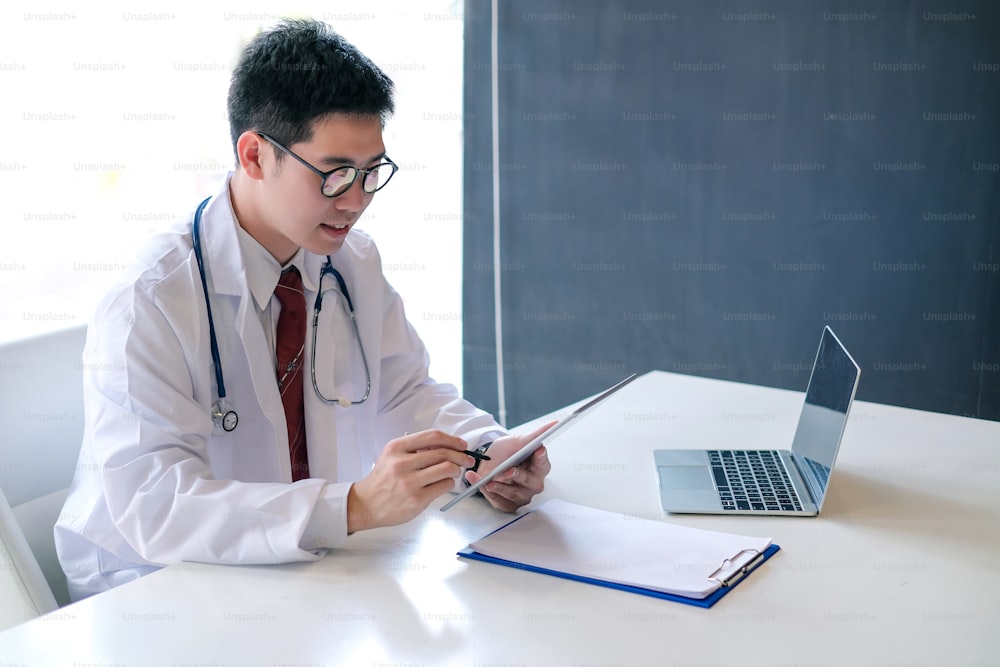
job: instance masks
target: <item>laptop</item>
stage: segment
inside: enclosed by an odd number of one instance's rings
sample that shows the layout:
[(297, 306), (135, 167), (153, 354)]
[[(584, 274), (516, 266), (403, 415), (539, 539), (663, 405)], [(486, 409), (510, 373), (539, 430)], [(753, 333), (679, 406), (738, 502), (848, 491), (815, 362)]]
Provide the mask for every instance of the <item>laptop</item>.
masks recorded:
[(659, 449), (654, 451), (663, 510), (673, 513), (691, 513), (813, 516), (820, 512), (860, 378), (861, 369), (828, 325), (823, 331), (793, 441), (790, 450), (675, 450)]

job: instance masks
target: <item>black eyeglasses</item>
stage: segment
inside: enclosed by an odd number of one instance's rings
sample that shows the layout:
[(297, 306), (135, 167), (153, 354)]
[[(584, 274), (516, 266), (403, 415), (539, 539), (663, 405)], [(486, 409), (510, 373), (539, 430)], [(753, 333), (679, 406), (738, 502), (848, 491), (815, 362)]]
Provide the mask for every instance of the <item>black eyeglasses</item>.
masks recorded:
[(365, 193), (372, 194), (383, 188), (389, 181), (399, 167), (387, 157), (383, 157), (384, 162), (367, 169), (361, 169), (351, 166), (343, 166), (324, 172), (318, 169), (271, 137), (262, 133), (257, 133), (264, 139), (308, 168), (321, 177), (321, 193), (328, 198), (334, 198), (348, 191), (360, 175), (362, 175), (362, 188)]

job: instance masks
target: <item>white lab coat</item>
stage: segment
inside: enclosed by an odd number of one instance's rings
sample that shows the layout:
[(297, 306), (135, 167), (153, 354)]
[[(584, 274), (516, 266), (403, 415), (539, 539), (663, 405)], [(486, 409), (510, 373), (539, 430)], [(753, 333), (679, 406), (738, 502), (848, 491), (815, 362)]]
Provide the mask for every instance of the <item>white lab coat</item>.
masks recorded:
[[(75, 600), (179, 561), (255, 564), (313, 560), (346, 541), (346, 497), (351, 483), (367, 475), (387, 440), (432, 426), (462, 436), (473, 446), (501, 429), (492, 418), (459, 397), (454, 387), (429, 380), (427, 350), (405, 318), (401, 299), (383, 277), (379, 255), (370, 237), (355, 228), (332, 260), (348, 284), (371, 375), (371, 397), (365, 403), (347, 408), (321, 403), (311, 386), (311, 327), (305, 348), (305, 408), (310, 479), (292, 484), (285, 421), (269, 347), (247, 283), (227, 184), (206, 206), (202, 220), (202, 245), (229, 406), (239, 414), (239, 425), (231, 434), (214, 427), (210, 412), (216, 393), (204, 294), (192, 248), (191, 221), (153, 239), (134, 270), (100, 303), (88, 333), (83, 361), (86, 427), (76, 474), (55, 531), (56, 547)], [(365, 378), (356, 339), (343, 305), (331, 294), (324, 301), (318, 328), (316, 375), (327, 397), (361, 398)], [(310, 312), (323, 257), (305, 253), (306, 302)]]

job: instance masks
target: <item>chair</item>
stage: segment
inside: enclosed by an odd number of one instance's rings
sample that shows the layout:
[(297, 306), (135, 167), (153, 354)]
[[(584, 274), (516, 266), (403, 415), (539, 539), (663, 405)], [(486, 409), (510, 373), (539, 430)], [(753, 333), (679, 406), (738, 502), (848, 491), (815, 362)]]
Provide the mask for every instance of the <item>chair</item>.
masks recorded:
[(56, 601), (61, 605), (70, 603), (66, 582), (55, 552), (53, 529), (62, 508), (77, 462), (83, 430), (82, 352), (86, 334), (85, 326), (78, 327), (0, 345), (0, 484), (21, 535), (42, 572)]
[(22, 622), (57, 609), (58, 605), (42, 572), (26, 540), (23, 535), (4, 494), (0, 488), (0, 600), (4, 600), (0, 607), (0, 631)]

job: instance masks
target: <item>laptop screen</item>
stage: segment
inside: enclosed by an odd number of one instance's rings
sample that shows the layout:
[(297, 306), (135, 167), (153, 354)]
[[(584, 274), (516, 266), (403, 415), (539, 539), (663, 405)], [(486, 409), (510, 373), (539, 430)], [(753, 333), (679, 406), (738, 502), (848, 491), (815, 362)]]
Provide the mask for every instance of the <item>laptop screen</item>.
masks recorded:
[(830, 475), (847, 421), (850, 406), (853, 401), (860, 377), (860, 368), (829, 327), (825, 327), (806, 392), (805, 400), (792, 445), (792, 453), (818, 509), (822, 507)]

